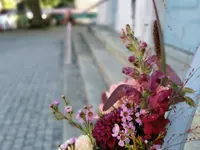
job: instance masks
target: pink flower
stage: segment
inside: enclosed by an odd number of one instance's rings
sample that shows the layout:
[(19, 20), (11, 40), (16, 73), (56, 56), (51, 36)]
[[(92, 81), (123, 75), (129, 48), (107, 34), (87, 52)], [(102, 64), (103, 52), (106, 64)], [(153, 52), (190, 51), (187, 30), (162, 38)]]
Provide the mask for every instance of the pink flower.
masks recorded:
[(120, 129), (118, 124), (115, 124), (112, 130), (113, 134), (112, 133), (112, 137), (117, 137), (119, 133)]
[(68, 113), (72, 112), (72, 106), (66, 106), (65, 108), (65, 112)]
[(142, 125), (142, 120), (139, 118), (137, 118), (136, 121), (139, 125)]
[(125, 143), (129, 143), (130, 141), (129, 137), (128, 139), (127, 136), (123, 133), (122, 133), (118, 136), (117, 137), (118, 141), (119, 139), (118, 145), (122, 147), (126, 146), (125, 145)]
[(66, 150), (68, 146), (68, 145), (69, 144), (65, 143), (60, 146), (60, 150)]
[(85, 111), (83, 112), (89, 111), (94, 108), (93, 107), (92, 105), (85, 105), (83, 109)]
[(90, 122), (94, 120), (97, 115), (95, 114), (93, 109), (88, 109), (90, 110), (86, 111), (86, 121), (90, 121)]
[(161, 145), (153, 145), (151, 148), (151, 150), (162, 150), (161, 147)]
[(127, 108), (128, 107), (123, 107), (123, 109), (122, 107), (123, 111), (121, 111), (120, 116), (122, 117), (122, 121), (125, 122), (127, 121), (125, 120), (129, 121), (133, 120), (132, 119), (131, 115), (133, 114), (132, 110)]
[(138, 112), (134, 115), (137, 117), (141, 116), (140, 115), (140, 113)]
[(75, 144), (76, 138), (74, 137), (70, 139), (65, 142), (69, 145)]
[(76, 115), (77, 120), (81, 123), (84, 123), (85, 122), (85, 118), (86, 114), (81, 110), (79, 110), (77, 116)]
[(49, 104), (49, 107), (52, 108), (53, 108), (54, 105), (53, 104)]
[(58, 100), (55, 100), (54, 103), (57, 107), (59, 104), (60, 104)]
[(129, 124), (123, 124), (123, 127), (125, 131), (125, 134), (129, 135), (134, 136), (135, 132), (135, 127), (133, 123), (131, 122), (127, 123)]
[(158, 93), (162, 91), (169, 90), (169, 87), (160, 86), (158, 87), (156, 92)]

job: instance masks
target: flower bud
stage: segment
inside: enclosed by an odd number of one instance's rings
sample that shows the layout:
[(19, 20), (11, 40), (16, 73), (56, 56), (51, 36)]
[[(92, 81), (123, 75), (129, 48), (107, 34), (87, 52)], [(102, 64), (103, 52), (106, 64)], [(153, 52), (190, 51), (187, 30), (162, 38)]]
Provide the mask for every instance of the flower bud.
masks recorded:
[(53, 108), (53, 104), (49, 104), (49, 107), (52, 108)]
[(123, 73), (132, 77), (135, 75), (135, 69), (131, 67), (125, 67), (124, 69), (123, 67), (122, 73)]
[(60, 104), (58, 100), (55, 100), (54, 103), (57, 107), (59, 104)]
[(145, 42), (141, 42), (139, 46), (140, 49), (145, 49), (147, 47), (147, 43)]
[(134, 62), (135, 60), (135, 56), (131, 55), (133, 56), (129, 56), (128, 58), (129, 62)]
[(66, 106), (65, 108), (65, 112), (68, 113), (72, 112), (72, 106)]

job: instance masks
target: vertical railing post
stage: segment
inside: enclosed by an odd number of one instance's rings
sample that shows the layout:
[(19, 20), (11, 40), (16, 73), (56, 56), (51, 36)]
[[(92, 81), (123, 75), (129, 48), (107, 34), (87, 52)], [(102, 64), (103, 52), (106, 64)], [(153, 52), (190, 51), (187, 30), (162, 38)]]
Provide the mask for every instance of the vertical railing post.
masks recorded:
[(67, 23), (66, 30), (66, 41), (67, 39), (66, 46), (66, 55), (65, 53), (66, 57), (65, 62), (67, 64), (71, 64), (72, 60), (72, 53), (71, 55), (72, 49), (72, 24), (70, 21)]

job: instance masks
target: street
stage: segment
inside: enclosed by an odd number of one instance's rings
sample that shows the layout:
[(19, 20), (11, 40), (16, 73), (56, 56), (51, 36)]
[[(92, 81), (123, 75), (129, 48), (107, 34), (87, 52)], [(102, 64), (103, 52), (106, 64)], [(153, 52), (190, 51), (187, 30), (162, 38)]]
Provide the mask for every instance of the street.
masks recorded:
[(57, 149), (56, 146), (62, 142), (62, 125), (61, 121), (56, 121), (51, 114), (51, 111), (48, 107), (51, 102), (61, 97), (63, 88), (63, 69), (64, 35), (64, 27), (54, 28), (55, 29), (45, 30), (21, 31), (0, 33), (0, 108), (0, 150), (50, 150)]

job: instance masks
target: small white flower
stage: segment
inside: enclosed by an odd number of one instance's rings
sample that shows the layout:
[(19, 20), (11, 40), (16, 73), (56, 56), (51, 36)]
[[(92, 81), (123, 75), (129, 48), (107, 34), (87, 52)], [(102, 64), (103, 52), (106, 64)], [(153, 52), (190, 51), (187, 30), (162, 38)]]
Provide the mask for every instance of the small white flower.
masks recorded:
[(80, 136), (79, 137), (76, 141), (75, 144), (75, 150), (93, 150), (93, 146), (88, 136), (86, 135), (82, 135)]

